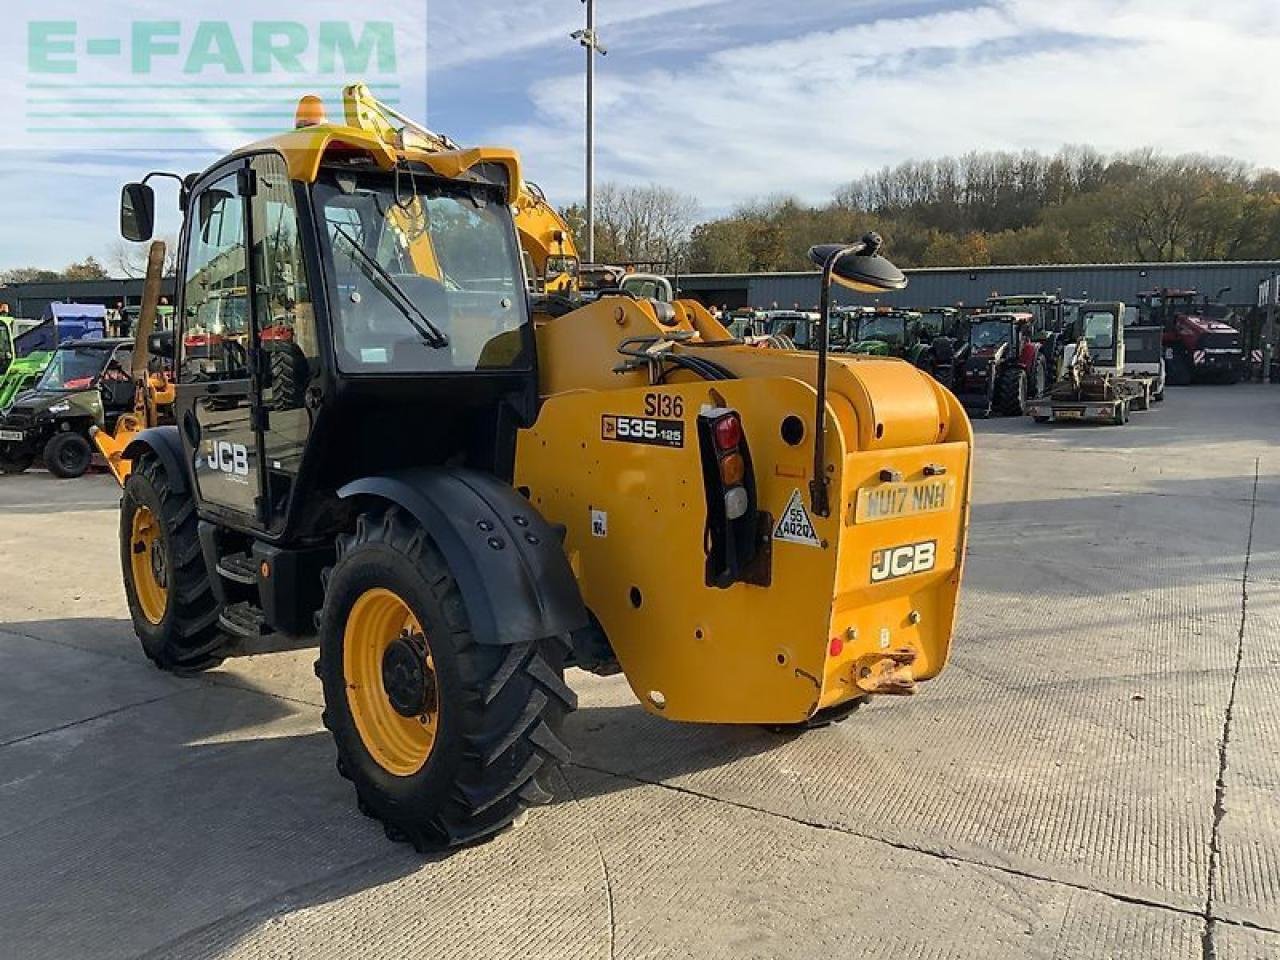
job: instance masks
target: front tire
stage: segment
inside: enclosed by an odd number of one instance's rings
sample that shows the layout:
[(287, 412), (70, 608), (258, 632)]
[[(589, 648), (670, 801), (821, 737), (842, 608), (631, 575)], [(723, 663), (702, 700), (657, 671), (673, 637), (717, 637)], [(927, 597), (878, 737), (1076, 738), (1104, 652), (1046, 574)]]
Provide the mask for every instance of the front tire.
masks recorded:
[(92, 456), (92, 449), (86, 437), (74, 431), (63, 431), (54, 435), (44, 447), (43, 458), (46, 468), (56, 477), (63, 479), (74, 479), (83, 475), (90, 467)]
[(219, 611), (198, 542), (195, 504), (189, 495), (176, 493), (160, 461), (153, 455), (144, 455), (136, 461), (125, 485), (121, 505), (121, 560), (126, 596), (133, 624), (147, 656), (161, 669), (181, 673), (199, 672), (220, 665), (226, 640), (217, 627)]
[(569, 637), (531, 638), (508, 646), (473, 634), (460, 589), (440, 552), (414, 518), (394, 505), (362, 514), (353, 534), (338, 538), (338, 561), (329, 573), (320, 626), (320, 658), (316, 667), (325, 692), (324, 721), (336, 741), (339, 771), (354, 782), (360, 810), (382, 822), (390, 839), (409, 841), (419, 851), (465, 845), (504, 830), (528, 807), (549, 801), (546, 774), (570, 757), (561, 735), (564, 721), (577, 699), (562, 678)]
[(1011, 366), (1000, 372), (994, 388), (993, 409), (999, 416), (1022, 416), (1024, 411), (1028, 388), (1026, 371), (1017, 366)]
[(1048, 375), (1047, 362), (1043, 356), (1037, 356), (1033, 366), (1033, 379), (1030, 385), (1031, 396), (1038, 398), (1044, 396), (1048, 389)]

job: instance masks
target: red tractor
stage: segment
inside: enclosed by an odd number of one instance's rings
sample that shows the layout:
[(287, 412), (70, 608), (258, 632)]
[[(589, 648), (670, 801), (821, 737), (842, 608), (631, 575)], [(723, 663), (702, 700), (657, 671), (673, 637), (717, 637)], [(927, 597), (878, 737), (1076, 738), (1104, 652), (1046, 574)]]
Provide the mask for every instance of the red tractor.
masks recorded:
[(1032, 314), (1017, 312), (976, 314), (968, 319), (965, 341), (957, 352), (953, 390), (961, 399), (981, 397), (987, 416), (1022, 416), (1027, 399), (1044, 395), (1050, 382), (1050, 358), (1044, 344), (1035, 338), (1035, 320)]
[(1195, 381), (1239, 382), (1246, 370), (1241, 333), (1224, 319), (1232, 312), (1224, 305), (1197, 301), (1197, 291), (1161, 289), (1138, 294), (1140, 324), (1161, 327), (1167, 379), (1169, 385), (1187, 385)]

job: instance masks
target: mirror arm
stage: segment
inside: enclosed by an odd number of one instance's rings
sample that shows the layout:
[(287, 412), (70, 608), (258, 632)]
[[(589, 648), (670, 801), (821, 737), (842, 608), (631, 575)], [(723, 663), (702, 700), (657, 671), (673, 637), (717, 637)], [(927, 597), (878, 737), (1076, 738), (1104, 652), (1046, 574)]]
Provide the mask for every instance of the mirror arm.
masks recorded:
[(171, 179), (175, 181), (179, 184), (179, 208), (185, 210), (186, 206), (187, 192), (187, 179), (175, 173), (164, 171), (152, 171), (145, 176), (140, 182), (147, 185), (153, 178), (160, 178)]
[(835, 251), (823, 267), (820, 300), (820, 313), (817, 335), (817, 364), (813, 475), (810, 484), (811, 507), (816, 516), (830, 517), (829, 480), (826, 475), (825, 450), (827, 370), (829, 327), (831, 308), (831, 290), (836, 265), (844, 256), (858, 253), (866, 247), (865, 241)]

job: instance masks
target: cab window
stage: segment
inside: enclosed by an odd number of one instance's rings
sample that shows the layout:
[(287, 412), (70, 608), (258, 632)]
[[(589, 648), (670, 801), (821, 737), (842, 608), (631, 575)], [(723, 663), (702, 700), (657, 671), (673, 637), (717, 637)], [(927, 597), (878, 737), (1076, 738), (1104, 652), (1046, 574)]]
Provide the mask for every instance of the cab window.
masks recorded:
[(247, 346), (249, 323), (248, 268), (243, 200), (238, 195), (237, 175), (233, 173), (208, 186), (195, 197), (185, 282), (185, 311), (180, 352), (180, 378), (182, 382), (244, 379), (248, 377)]
[[(355, 373), (462, 372), (527, 365), (520, 331), (527, 319), (522, 266), (508, 207), (494, 190), (428, 181), (372, 175), (318, 183), (315, 192), (320, 220), (326, 227), (335, 285), (334, 329), (335, 351), (341, 371)], [(432, 346), (435, 332), (443, 335), (448, 345)]]

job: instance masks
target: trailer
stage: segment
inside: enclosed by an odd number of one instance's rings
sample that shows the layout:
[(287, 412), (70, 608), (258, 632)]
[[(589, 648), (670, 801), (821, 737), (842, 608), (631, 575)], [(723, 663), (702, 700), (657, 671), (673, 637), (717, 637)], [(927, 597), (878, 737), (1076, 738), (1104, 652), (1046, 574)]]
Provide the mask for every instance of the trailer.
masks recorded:
[(1157, 388), (1157, 377), (1127, 374), (1123, 325), (1126, 305), (1118, 303), (1086, 303), (1079, 308), (1079, 340), (1064, 349), (1065, 372), (1048, 391), (1027, 401), (1025, 411), (1038, 423), (1065, 421), (1084, 421), (1123, 425), (1129, 421), (1131, 410), (1150, 410)]

